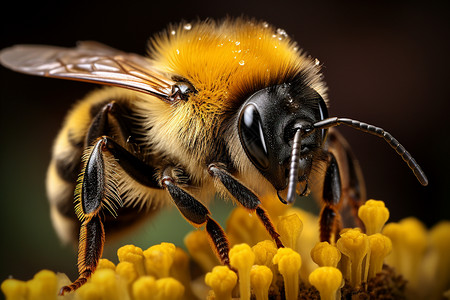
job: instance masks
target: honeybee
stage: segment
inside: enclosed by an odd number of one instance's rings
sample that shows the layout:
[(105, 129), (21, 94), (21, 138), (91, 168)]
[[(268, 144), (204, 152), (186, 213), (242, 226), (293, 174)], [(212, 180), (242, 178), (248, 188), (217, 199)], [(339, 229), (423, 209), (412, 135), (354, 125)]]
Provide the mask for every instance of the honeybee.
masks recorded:
[(0, 51), (0, 60), (3, 65), (17, 71), (35, 75), (92, 82), (109, 86), (91, 93), (70, 111), (55, 142), (47, 177), (47, 190), (54, 227), (62, 241), (72, 241), (79, 236), (78, 277), (72, 284), (61, 288), (60, 294), (75, 290), (84, 284), (95, 270), (102, 253), (106, 235), (125, 229), (150, 215), (166, 203), (173, 202), (186, 220), (196, 227), (204, 227), (222, 264), (229, 265), (229, 245), (224, 231), (212, 217), (204, 202), (215, 194), (230, 198), (256, 214), (278, 246), (284, 247), (259, 198), (265, 195), (273, 195), (286, 204), (292, 204), (297, 196), (306, 196), (312, 189), (323, 205), (320, 215), (320, 240), (330, 240), (340, 229), (339, 210), (344, 204), (357, 209), (365, 199), (364, 184), (359, 165), (346, 141), (333, 127), (345, 125), (383, 138), (403, 158), (422, 185), (427, 185), (428, 180), (418, 164), (399, 142), (381, 128), (347, 118), (329, 117), (327, 90), (318, 62), (303, 52), (284, 30), (277, 29), (264, 22), (243, 18), (215, 21), (210, 20), (174, 25), (151, 39), (148, 45), (148, 57), (123, 52), (95, 42), (82, 42), (72, 49), (49, 46), (19, 45)]

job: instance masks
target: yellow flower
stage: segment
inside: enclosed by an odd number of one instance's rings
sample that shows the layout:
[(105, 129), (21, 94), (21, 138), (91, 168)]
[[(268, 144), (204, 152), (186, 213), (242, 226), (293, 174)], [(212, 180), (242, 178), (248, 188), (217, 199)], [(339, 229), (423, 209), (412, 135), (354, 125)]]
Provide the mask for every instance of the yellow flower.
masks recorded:
[[(241, 208), (237, 208), (228, 219), (227, 234), (230, 240), (230, 263), (237, 273), (225, 266), (221, 266), (210, 246), (205, 230), (195, 230), (185, 237), (187, 252), (170, 243), (163, 243), (149, 247), (146, 251), (133, 245), (124, 246), (117, 250), (118, 265), (106, 259), (101, 259), (97, 270), (84, 286), (62, 298), (72, 300), (116, 299), (125, 300), (172, 299), (208, 299), (212, 300), (231, 299), (319, 299), (361, 298), (366, 299), (389, 298), (393, 299), (404, 298), (435, 300), (450, 295), (450, 221), (443, 221), (429, 231), (415, 218), (408, 218), (396, 223), (385, 224), (390, 213), (383, 202), (370, 200), (360, 208), (359, 215), (365, 225), (367, 232), (360, 228), (345, 228), (340, 233), (340, 238), (333, 244), (318, 241), (318, 218), (300, 209), (276, 206), (267, 208), (286, 248), (277, 249), (256, 216)], [(0, 286), (7, 300), (58, 299), (57, 290), (71, 281), (65, 275), (43, 270), (26, 282), (14, 279), (6, 279)]]

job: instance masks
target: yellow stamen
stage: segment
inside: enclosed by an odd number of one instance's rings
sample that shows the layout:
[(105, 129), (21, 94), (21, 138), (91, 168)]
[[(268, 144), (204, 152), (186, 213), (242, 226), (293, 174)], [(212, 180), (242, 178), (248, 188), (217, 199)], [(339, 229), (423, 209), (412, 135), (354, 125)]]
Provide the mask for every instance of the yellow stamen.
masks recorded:
[(254, 265), (251, 270), (250, 277), (251, 284), (252, 288), (257, 300), (264, 300), (268, 299), (269, 288), (271, 284), (273, 277), (272, 271), (267, 266), (261, 265)]
[(232, 291), (235, 286), (237, 282), (237, 276), (235, 272), (231, 270), (226, 266), (217, 266), (212, 269), (212, 271), (207, 273), (205, 277), (205, 283), (212, 288), (214, 292), (216, 300), (232, 300)]
[(184, 242), (190, 254), (194, 261), (198, 263), (204, 272), (206, 272), (214, 267), (220, 263), (217, 257), (211, 248), (206, 232), (202, 230), (196, 230), (191, 232), (184, 238)]
[[(450, 287), (450, 221), (442, 221), (431, 229), (430, 236), (431, 245), (436, 257), (436, 264), (433, 276), (435, 284), (435, 289), (437, 293), (441, 292)], [(450, 290), (446, 293), (449, 295), (448, 299), (450, 299)]]
[(297, 214), (290, 214), (292, 215), (284, 216), (280, 217), (279, 221), (277, 226), (281, 241), (283, 242), (284, 246), (295, 250), (296, 252), (298, 249), (298, 240), (302, 232), (303, 228), (303, 224)]
[(310, 213), (305, 211), (295, 207), (288, 209), (287, 215), (295, 214), (299, 217), (303, 224), (304, 229), (301, 234), (301, 240), (298, 241), (297, 245), (297, 249), (293, 249), (299, 253), (302, 258), (302, 266), (300, 270), (300, 277), (302, 281), (309, 285), (308, 278), (310, 273), (317, 268), (316, 264), (312, 259), (310, 254), (311, 250), (319, 241), (319, 234), (318, 236), (319, 228), (318, 223), (319, 225), (318, 217)]
[(14, 279), (6, 279), (1, 285), (1, 289), (4, 294), (6, 298), (6, 300), (27, 300), (28, 290), (28, 288), (26, 282)]
[(156, 281), (157, 297), (153, 298), (156, 300), (178, 300), (183, 299), (184, 291), (184, 286), (178, 281), (170, 277), (166, 278), (163, 278)]
[(1, 289), (5, 295), (7, 300), (47, 299), (50, 300), (57, 299), (58, 281), (56, 274), (54, 272), (47, 270), (43, 270), (34, 275), (33, 279), (26, 282), (13, 279), (8, 279), (3, 282), (1, 286)]
[(95, 272), (92, 276), (91, 281), (80, 287), (77, 291), (79, 298), (83, 300), (103, 299), (114, 300), (118, 300), (129, 299), (128, 291), (127, 291), (125, 282), (119, 281), (119, 278), (113, 270), (109, 269), (100, 269)]
[(331, 267), (320, 267), (312, 272), (309, 277), (309, 282), (319, 291), (321, 300), (333, 300), (340, 299), (339, 289), (342, 285), (343, 282), (342, 277), (342, 273), (337, 268)]
[(383, 235), (379, 233), (377, 233), (367, 237), (369, 238), (370, 254), (370, 261), (368, 271), (368, 278), (370, 279), (376, 276), (382, 269), (383, 263), (385, 258), (392, 250), (392, 242), (388, 237)]
[(142, 276), (133, 283), (132, 288), (132, 295), (134, 300), (144, 300), (155, 299), (156, 289), (156, 281), (154, 277), (150, 276)]
[(273, 279), (272, 284), (276, 284), (276, 277), (278, 273), (278, 269), (276, 265), (272, 261), (274, 256), (277, 252), (277, 248), (274, 242), (269, 240), (265, 240), (260, 242), (251, 248), (255, 256), (255, 264), (260, 265), (264, 265), (270, 268), (273, 274)]
[(186, 299), (195, 299), (194, 293), (191, 288), (191, 279), (189, 267), (190, 267), (189, 257), (187, 253), (182, 249), (177, 247), (175, 251), (173, 263), (170, 271), (170, 275), (175, 279), (182, 283), (185, 288), (185, 292), (184, 294)]
[(56, 299), (57, 283), (57, 278), (55, 273), (51, 271), (47, 270), (43, 270), (34, 275), (33, 279), (27, 282), (28, 290), (28, 299)]
[(337, 247), (329, 244), (328, 242), (319, 242), (311, 251), (311, 256), (314, 262), (320, 267), (328, 266), (336, 268), (341, 258), (341, 254)]
[(170, 269), (172, 265), (174, 259), (175, 253), (175, 245), (171, 243), (160, 243), (162, 244), (152, 246), (143, 252), (145, 258), (145, 262), (144, 262), (146, 273), (157, 278), (164, 278), (169, 276)]
[(247, 245), (252, 246), (263, 240), (271, 239), (270, 235), (269, 235), (259, 219), (255, 213), (250, 212), (246, 209), (242, 207), (238, 207), (234, 209), (227, 221), (226, 229), (229, 239), (230, 245), (234, 245), (244, 243), (249, 244)]
[(367, 254), (369, 250), (369, 241), (367, 235), (362, 233), (358, 230), (353, 230), (351, 229), (342, 234), (340, 239), (336, 243), (337, 248), (341, 251), (341, 253), (348, 257), (350, 261), (350, 274), (347, 275), (350, 280), (350, 284), (355, 287), (361, 284), (362, 272), (362, 263), (364, 258)]
[(273, 259), (273, 263), (278, 265), (278, 271), (282, 274), (284, 281), (285, 291), (287, 300), (292, 300), (297, 299), (298, 295), (299, 287), (299, 272), (301, 265), (301, 259), (300, 254), (289, 248), (280, 248), (277, 252)]
[(125, 281), (127, 285), (131, 288), (132, 283), (139, 277), (139, 275), (136, 269), (134, 264), (130, 262), (125, 261), (119, 263), (116, 268), (116, 273), (122, 277)]
[(103, 258), (99, 260), (99, 263), (97, 267), (97, 271), (99, 269), (108, 269), (115, 270), (116, 268), (115, 264), (109, 260), (104, 258)]
[(133, 264), (138, 274), (141, 276), (145, 275), (144, 259), (143, 250), (139, 247), (132, 245), (126, 245), (118, 249), (117, 254), (118, 258), (120, 262), (129, 262)]
[(417, 219), (412, 217), (404, 219), (397, 224), (393, 223), (387, 224), (383, 230), (383, 234), (387, 236), (391, 239), (393, 247), (392, 255), (387, 257), (387, 262), (398, 270), (405, 278), (409, 280), (412, 286), (417, 286), (418, 272), (420, 263), (424, 255), (427, 245), (427, 234), (425, 226)]
[(359, 218), (362, 220), (365, 226), (367, 235), (371, 235), (376, 233), (380, 233), (382, 228), (388, 219), (389, 217), (389, 210), (385, 207), (385, 203), (382, 201), (373, 200), (369, 200), (359, 208), (358, 213)]
[(255, 259), (255, 255), (248, 244), (239, 244), (232, 247), (229, 253), (230, 265), (238, 270), (239, 280), (240, 298), (243, 300), (250, 300), (250, 271)]

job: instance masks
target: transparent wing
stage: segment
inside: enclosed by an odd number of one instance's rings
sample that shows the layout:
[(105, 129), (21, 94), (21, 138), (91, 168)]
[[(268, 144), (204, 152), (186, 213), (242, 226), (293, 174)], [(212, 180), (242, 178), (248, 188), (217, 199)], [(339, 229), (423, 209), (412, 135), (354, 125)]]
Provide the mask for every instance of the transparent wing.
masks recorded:
[(39, 45), (17, 45), (0, 51), (0, 62), (5, 66), (16, 71), (33, 75), (91, 82), (122, 87), (153, 95), (158, 97), (165, 101), (171, 101), (172, 86), (176, 83), (156, 72), (147, 58), (136, 54), (126, 53), (96, 42), (88, 41), (78, 43), (76, 48), (67, 48)]

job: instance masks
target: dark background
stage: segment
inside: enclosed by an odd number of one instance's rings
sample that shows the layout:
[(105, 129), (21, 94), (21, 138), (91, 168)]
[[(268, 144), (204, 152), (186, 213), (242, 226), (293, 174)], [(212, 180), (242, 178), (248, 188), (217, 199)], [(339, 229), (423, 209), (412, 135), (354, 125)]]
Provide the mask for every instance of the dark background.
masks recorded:
[[(445, 218), (450, 219), (450, 204), (447, 189), (450, 176), (448, 123), (449, 115), (449, 20), (443, 2), (377, 1), (371, 4), (361, 1), (329, 1), (314, 3), (301, 1), (251, 2), (229, 0), (216, 2), (206, 1), (199, 3), (167, 1), (138, 3), (130, 1), (101, 3), (92, 1), (60, 1), (53, 3), (42, 1), (2, 5), (0, 49), (18, 43), (72, 46), (79, 40), (96, 40), (125, 51), (143, 54), (148, 36), (165, 28), (168, 23), (188, 20), (246, 15), (264, 20), (286, 30), (304, 49), (322, 62), (331, 100), (330, 115), (353, 118), (380, 126), (392, 133), (413, 155), (427, 173), (430, 183), (428, 187), (422, 187), (404, 163), (387, 144), (380, 139), (348, 128), (341, 128), (361, 163), (365, 177), (369, 198), (384, 200), (390, 209), (393, 222), (408, 216), (417, 216), (429, 227)], [(45, 174), (53, 140), (67, 111), (74, 102), (95, 86), (90, 84), (35, 77), (14, 73), (0, 66), (0, 139), (1, 143), (0, 168), (0, 223), (0, 282), (9, 275), (25, 280), (41, 269), (46, 268), (67, 273), (74, 279), (76, 270), (76, 255), (74, 249), (60, 245), (50, 225), (48, 208), (44, 187)], [(125, 243), (134, 243), (145, 248), (160, 241), (174, 241), (181, 246), (183, 236), (192, 228), (181, 218), (176, 210), (162, 213), (156, 220), (135, 235), (129, 236), (106, 249), (105, 255), (115, 259), (115, 249)], [(225, 213), (219, 214), (232, 205), (217, 201), (213, 205), (213, 211), (220, 223), (225, 226)]]

